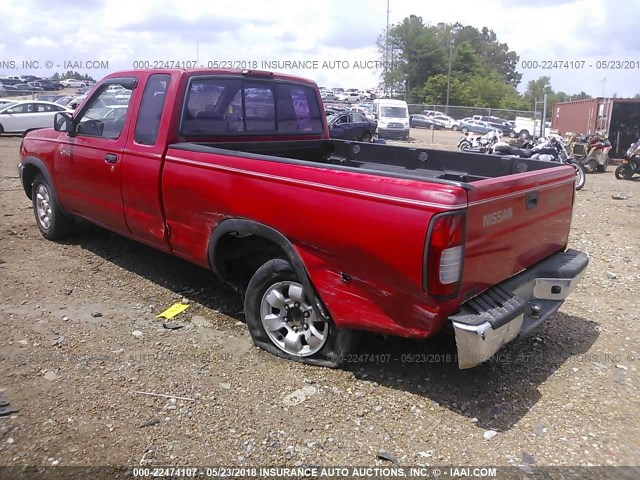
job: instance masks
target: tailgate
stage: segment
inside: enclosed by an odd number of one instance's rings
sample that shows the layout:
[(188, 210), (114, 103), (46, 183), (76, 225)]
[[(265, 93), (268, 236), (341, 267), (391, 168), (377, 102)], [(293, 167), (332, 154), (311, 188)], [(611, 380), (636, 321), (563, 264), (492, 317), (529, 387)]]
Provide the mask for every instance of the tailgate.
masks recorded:
[(462, 285), (463, 300), (469, 298), (525, 269), (533, 264), (566, 247), (570, 228), (573, 204), (575, 171), (570, 165), (557, 167), (478, 181), (473, 183), (474, 188), (468, 191), (468, 203), (467, 226)]

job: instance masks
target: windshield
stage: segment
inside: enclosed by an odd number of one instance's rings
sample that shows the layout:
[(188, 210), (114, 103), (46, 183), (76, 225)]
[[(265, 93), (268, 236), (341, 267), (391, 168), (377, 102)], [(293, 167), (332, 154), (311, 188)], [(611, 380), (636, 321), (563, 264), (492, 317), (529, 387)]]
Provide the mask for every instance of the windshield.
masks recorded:
[(381, 109), (381, 116), (388, 118), (407, 118), (407, 109), (403, 107), (393, 107), (383, 106)]

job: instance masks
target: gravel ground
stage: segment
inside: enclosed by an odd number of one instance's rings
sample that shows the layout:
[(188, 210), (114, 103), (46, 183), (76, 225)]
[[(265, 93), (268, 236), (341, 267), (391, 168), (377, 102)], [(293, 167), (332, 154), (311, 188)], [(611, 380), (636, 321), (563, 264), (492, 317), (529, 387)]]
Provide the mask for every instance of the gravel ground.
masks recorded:
[[(588, 175), (586, 189), (578, 191), (570, 246), (587, 252), (592, 259), (586, 276), (564, 306), (531, 337), (505, 347), (494, 360), (474, 369), (461, 371), (449, 360), (454, 352), (453, 339), (445, 334), (426, 342), (366, 337), (346, 367), (340, 370), (311, 367), (278, 359), (254, 347), (245, 327), (240, 299), (205, 270), (84, 223), (68, 241), (55, 243), (44, 240), (35, 226), (30, 204), (18, 184), (16, 168), (20, 138), (1, 137), (0, 148), (0, 392), (19, 412), (0, 419), (0, 465), (329, 465), (393, 465), (376, 457), (383, 448), (404, 465), (638, 465), (640, 458), (638, 375), (640, 344), (637, 334), (638, 317), (640, 181), (617, 181), (612, 173)], [(183, 299), (190, 307), (173, 320), (185, 328), (168, 331), (155, 315)], [(460, 134), (435, 132), (437, 145), (452, 149)], [(431, 132), (417, 131), (413, 144), (431, 145)], [(629, 196), (625, 201), (611, 198), (618, 192)], [(135, 392), (161, 393), (165, 398)]]

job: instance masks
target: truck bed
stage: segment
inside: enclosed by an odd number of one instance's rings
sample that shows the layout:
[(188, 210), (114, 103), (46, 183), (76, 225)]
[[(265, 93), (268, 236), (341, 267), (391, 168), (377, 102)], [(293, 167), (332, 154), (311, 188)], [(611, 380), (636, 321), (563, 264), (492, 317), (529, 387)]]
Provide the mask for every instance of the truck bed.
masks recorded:
[(208, 153), (215, 153), (233, 156), (235, 154), (245, 158), (253, 156), (257, 159), (292, 163), (311, 162), (324, 165), (328, 168), (352, 170), (356, 169), (365, 173), (440, 183), (451, 183), (468, 188), (477, 181), (531, 171), (552, 168), (560, 165), (546, 161), (450, 151), (338, 140), (312, 140), (308, 141), (189, 143), (172, 144), (171, 148)]

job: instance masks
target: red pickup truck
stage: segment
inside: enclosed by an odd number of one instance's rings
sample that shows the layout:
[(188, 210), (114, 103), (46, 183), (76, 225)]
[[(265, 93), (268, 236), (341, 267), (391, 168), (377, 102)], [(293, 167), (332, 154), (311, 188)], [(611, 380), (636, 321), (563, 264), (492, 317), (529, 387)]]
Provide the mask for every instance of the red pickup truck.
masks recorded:
[[(357, 329), (418, 339), (433, 335), (450, 321), (455, 331), (460, 368), (472, 367), (490, 358), (502, 345), (531, 330), (555, 312), (575, 286), (589, 261), (584, 253), (566, 249), (575, 191), (573, 167), (542, 161), (329, 139), (321, 96), (314, 81), (261, 71), (209, 70), (145, 70), (114, 73), (99, 82), (73, 115), (58, 114), (53, 128), (31, 131), (21, 142), (19, 171), (24, 190), (32, 201), (37, 225), (46, 239), (59, 239), (71, 231), (74, 217), (81, 217), (108, 229), (210, 269), (243, 293), (247, 325), (255, 344), (277, 355), (317, 365), (337, 366), (351, 347)], [(126, 103), (117, 103), (111, 93), (116, 85), (131, 93)]]

